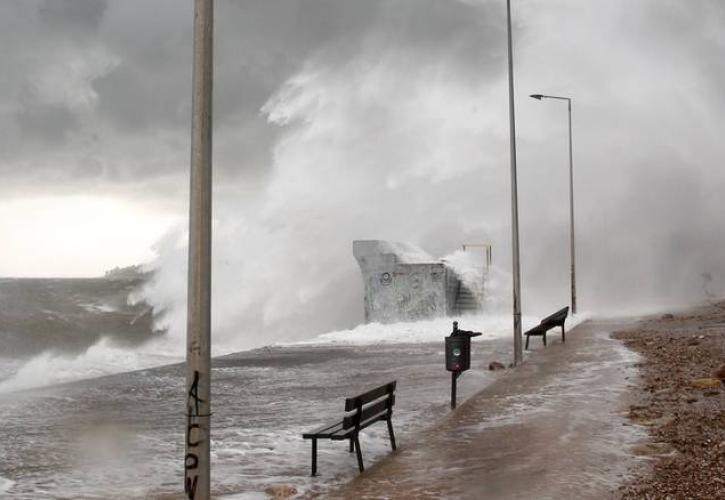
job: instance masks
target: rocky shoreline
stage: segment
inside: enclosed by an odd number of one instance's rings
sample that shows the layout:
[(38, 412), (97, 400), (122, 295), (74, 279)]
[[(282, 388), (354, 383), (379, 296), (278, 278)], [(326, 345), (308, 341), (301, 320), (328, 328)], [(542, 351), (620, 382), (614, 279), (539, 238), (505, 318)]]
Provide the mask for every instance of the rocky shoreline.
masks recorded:
[(679, 314), (668, 314), (641, 322), (636, 328), (614, 333), (613, 337), (623, 341), (626, 346), (641, 355), (639, 382), (635, 391), (635, 400), (627, 412), (631, 423), (647, 427), (650, 435), (650, 441), (637, 447), (634, 452), (642, 458), (642, 466), (633, 471), (633, 478), (618, 490), (623, 499), (673, 499), (678, 498), (725, 499), (725, 379), (725, 301)]

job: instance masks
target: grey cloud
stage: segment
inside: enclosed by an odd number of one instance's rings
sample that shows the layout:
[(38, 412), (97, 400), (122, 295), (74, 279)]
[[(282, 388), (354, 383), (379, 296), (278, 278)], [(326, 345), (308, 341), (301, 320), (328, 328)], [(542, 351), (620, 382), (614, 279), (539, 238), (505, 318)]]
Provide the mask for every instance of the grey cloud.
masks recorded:
[(73, 37), (92, 34), (96, 31), (107, 9), (108, 0), (44, 0), (38, 7), (38, 19), (42, 24), (44, 29), (57, 33), (62, 37)]
[(181, 128), (189, 122), (190, 106), (179, 99), (181, 94), (191, 95), (189, 81), (161, 72), (156, 72), (149, 68), (139, 68), (132, 62), (123, 62), (108, 74), (94, 80), (92, 84), (99, 97), (98, 104), (98, 114), (103, 118), (109, 118), (111, 122), (119, 128), (118, 133), (137, 133), (159, 127), (175, 126)]
[(28, 103), (17, 113), (18, 124), (23, 138), (29, 142), (36, 138), (47, 145), (57, 145), (67, 138), (67, 133), (78, 128), (78, 119), (75, 114), (64, 106), (56, 105), (48, 105)]
[[(724, 243), (719, 192), (725, 184), (725, 175), (718, 173), (723, 153), (719, 137), (723, 129), (725, 73), (722, 62), (725, 51), (725, 5), (719, 1), (646, 0), (641, 2), (572, 0), (542, 11), (543, 2), (516, 2), (517, 81), (520, 145), (520, 192), (525, 283), (544, 296), (553, 282), (559, 291), (566, 288), (567, 212), (557, 190), (566, 179), (559, 169), (563, 144), (551, 142), (563, 134), (563, 108), (528, 102), (526, 94), (550, 89), (575, 93), (575, 134), (582, 279), (605, 297), (625, 288), (610, 276), (644, 266), (653, 274), (672, 268), (667, 278), (647, 281), (653, 291), (698, 278), (701, 268), (724, 270), (718, 252)], [(96, 190), (167, 202), (186, 199), (191, 75), (192, 2), (173, 0), (50, 0), (0, 3), (1, 74), (0, 143), (2, 190)], [(496, 181), (472, 173), (440, 184), (466, 198), (465, 207), (492, 227), (491, 237), (498, 242), (497, 256), (508, 260), (508, 187), (506, 180), (505, 26), (503, 1), (384, 0), (220, 0), (216, 2), (215, 77), (215, 179), (234, 188), (237, 184), (262, 190), (273, 163), (273, 147), (299, 124), (282, 127), (269, 124), (259, 110), (289, 79), (307, 67), (337, 78), (356, 78), (349, 64), (396, 64), (409, 85), (438, 76), (490, 95), (480, 113), (482, 120), (493, 117), (480, 139), (505, 147), (479, 151), (500, 169)], [(96, 97), (86, 108), (31, 99), (34, 78), (57, 56), (70, 67), (93, 57), (107, 57), (115, 63), (84, 80)], [(475, 237), (475, 230), (464, 228), (463, 215), (451, 209), (450, 218), (418, 236), (431, 251), (442, 252), (460, 235)], [(393, 108), (381, 95), (360, 118), (376, 122), (382, 132)], [(428, 181), (413, 180), (400, 189), (402, 199), (417, 199), (414, 192)], [(444, 188), (429, 201), (447, 207)], [(375, 138), (363, 135), (360, 139), (376, 147)], [(573, 38), (552, 43), (561, 32)], [(476, 185), (496, 185), (480, 194)], [(407, 217), (416, 217), (413, 208), (403, 207)]]

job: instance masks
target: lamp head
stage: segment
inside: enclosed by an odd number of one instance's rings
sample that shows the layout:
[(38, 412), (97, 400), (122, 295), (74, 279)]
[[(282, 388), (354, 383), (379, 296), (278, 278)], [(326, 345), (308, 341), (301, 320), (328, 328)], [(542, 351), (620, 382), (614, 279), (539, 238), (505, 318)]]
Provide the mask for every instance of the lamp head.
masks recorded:
[(541, 94), (532, 94), (534, 95), (530, 95), (530, 97), (538, 100), (542, 100), (543, 97), (545, 97)]

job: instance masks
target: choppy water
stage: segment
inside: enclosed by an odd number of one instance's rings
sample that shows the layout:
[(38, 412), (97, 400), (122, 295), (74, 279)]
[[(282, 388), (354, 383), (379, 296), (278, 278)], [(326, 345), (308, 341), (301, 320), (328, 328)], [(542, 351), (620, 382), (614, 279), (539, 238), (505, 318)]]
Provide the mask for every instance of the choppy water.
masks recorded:
[[(301, 433), (340, 416), (344, 398), (396, 378), (399, 392), (394, 420), (398, 441), (403, 444), (416, 431), (448, 413), (450, 378), (444, 369), (442, 343), (371, 346), (327, 346), (275, 347), (215, 359), (213, 374), (213, 482), (215, 494), (261, 491), (272, 484), (290, 484), (301, 491), (322, 492), (357, 475), (356, 459), (347, 452), (347, 443), (321, 442), (319, 464), (320, 477), (309, 479), (310, 443), (301, 439)], [(176, 496), (182, 489), (183, 465), (183, 366), (174, 365), (26, 392), (4, 394), (0, 406), (4, 437), (0, 443), (0, 476), (14, 482), (6, 493), (11, 498), (132, 498)], [(463, 399), (490, 382), (494, 375), (485, 368), (492, 359), (506, 360), (510, 350), (509, 341), (498, 339), (474, 343), (474, 368), (459, 381), (459, 393)], [(371, 463), (389, 450), (385, 425), (369, 427), (361, 439), (365, 461)]]
[[(184, 365), (167, 363), (182, 359), (183, 340), (152, 333), (152, 313), (145, 305), (128, 305), (127, 296), (140, 282), (104, 280), (6, 280), (0, 280), (0, 333), (4, 342), (0, 357), (0, 496), (14, 499), (87, 498), (178, 498), (183, 490), (184, 396)], [(402, 445), (449, 412), (450, 374), (444, 370), (443, 337), (451, 331), (449, 318), (425, 322), (389, 325), (365, 325), (352, 330), (329, 333), (305, 344), (276, 346), (215, 358), (213, 372), (213, 409), (212, 428), (213, 490), (216, 495), (262, 492), (271, 485), (286, 484), (313, 495), (325, 492), (357, 476), (357, 463), (344, 442), (320, 442), (319, 477), (310, 479), (310, 443), (300, 438), (302, 433), (341, 416), (344, 398), (394, 379), (399, 382), (394, 422), (397, 440)], [(490, 360), (508, 362), (511, 355), (510, 317), (463, 317), (462, 328), (484, 331), (484, 336), (474, 340), (472, 369), (459, 380), (459, 399), (464, 399), (489, 384), (496, 375), (486, 370)], [(361, 438), (365, 462), (370, 465), (390, 451), (385, 425), (369, 427)], [(525, 326), (535, 320), (524, 317)]]
[(78, 279), (22, 279), (0, 278), (0, 360), (8, 362), (29, 357), (51, 349), (57, 352), (69, 354), (81, 352), (106, 337), (122, 345), (133, 346), (148, 340), (153, 334), (151, 309), (143, 303), (132, 305), (128, 302), (129, 294), (142, 283), (142, 278), (129, 280), (112, 280), (100, 278)]

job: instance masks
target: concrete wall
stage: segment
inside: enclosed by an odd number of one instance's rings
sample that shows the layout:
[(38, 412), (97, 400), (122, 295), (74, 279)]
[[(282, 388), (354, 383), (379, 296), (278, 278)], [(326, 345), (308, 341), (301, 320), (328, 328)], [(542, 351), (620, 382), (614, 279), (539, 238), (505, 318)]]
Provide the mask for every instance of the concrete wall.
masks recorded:
[(413, 321), (452, 314), (458, 286), (458, 281), (454, 273), (442, 262), (433, 258), (411, 245), (374, 240), (353, 241), (353, 253), (360, 267), (365, 287), (364, 302), (366, 322), (380, 322)]

